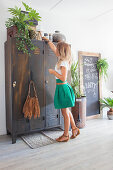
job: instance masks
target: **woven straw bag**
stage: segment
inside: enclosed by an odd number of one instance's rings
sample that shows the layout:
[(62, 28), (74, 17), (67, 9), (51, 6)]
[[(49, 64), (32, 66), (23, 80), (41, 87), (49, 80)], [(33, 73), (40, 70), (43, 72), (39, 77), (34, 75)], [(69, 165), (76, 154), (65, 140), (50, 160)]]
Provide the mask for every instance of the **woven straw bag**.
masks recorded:
[[(37, 116), (40, 117), (40, 107), (37, 95), (35, 86), (33, 81), (31, 79), (29, 86), (29, 88), (28, 95), (24, 104), (23, 109), (24, 117), (30, 119), (31, 119), (31, 118), (33, 115), (36, 120)], [(30, 95), (31, 83), (33, 85), (34, 97), (31, 97)]]

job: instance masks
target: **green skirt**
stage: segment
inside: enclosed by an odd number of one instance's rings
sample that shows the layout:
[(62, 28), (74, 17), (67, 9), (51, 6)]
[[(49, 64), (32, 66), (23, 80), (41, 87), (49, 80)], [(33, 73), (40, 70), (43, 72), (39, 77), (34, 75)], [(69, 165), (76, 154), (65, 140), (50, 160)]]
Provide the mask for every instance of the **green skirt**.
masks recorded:
[[(70, 107), (74, 107), (75, 105), (75, 96), (72, 88), (67, 82), (66, 84), (56, 85), (56, 87), (54, 99), (54, 105), (56, 109), (66, 108)], [(65, 83), (59, 79), (56, 79), (56, 83)]]

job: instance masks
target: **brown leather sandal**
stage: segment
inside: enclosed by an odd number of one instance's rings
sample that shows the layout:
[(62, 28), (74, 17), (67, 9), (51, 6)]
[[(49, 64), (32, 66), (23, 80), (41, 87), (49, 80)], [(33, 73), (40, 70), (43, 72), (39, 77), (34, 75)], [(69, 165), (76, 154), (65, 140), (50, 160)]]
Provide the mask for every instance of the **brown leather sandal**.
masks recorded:
[[(63, 134), (62, 136), (55, 140), (58, 142), (67, 142), (69, 140), (69, 136), (70, 135), (66, 136)], [(63, 137), (64, 137), (66, 138), (62, 140)]]
[(76, 138), (76, 135), (77, 137), (80, 133), (80, 132), (79, 128), (75, 127), (76, 128), (72, 129), (72, 135), (70, 139), (72, 139)]
[(64, 134), (60, 136), (61, 137), (56, 138), (56, 141), (60, 140), (63, 136)]

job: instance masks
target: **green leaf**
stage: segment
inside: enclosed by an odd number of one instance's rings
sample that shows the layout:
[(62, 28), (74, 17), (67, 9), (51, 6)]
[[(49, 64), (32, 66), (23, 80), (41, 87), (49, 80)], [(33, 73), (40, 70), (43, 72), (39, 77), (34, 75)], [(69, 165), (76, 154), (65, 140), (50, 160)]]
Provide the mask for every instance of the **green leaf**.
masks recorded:
[(27, 5), (27, 4), (22, 1), (22, 3), (24, 6), (26, 10), (26, 11), (30, 11), (32, 8)]
[(99, 71), (100, 76), (104, 76), (105, 81), (108, 76), (107, 74), (108, 66), (109, 66), (107, 61), (105, 60), (107, 59), (99, 59), (97, 62), (97, 68)]
[(104, 107), (110, 108), (113, 108), (113, 99), (109, 97), (108, 98), (100, 99), (101, 106), (102, 110)]
[(75, 94), (75, 95), (77, 98), (81, 96), (80, 89), (80, 81), (78, 69), (78, 62), (76, 63), (72, 63), (71, 68), (71, 85)]

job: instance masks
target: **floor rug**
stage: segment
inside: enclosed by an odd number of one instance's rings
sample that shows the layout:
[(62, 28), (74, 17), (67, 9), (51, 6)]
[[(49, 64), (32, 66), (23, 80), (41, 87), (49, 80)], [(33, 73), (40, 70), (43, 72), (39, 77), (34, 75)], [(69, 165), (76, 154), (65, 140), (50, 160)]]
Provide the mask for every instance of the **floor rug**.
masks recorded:
[(63, 130), (62, 130), (59, 128), (54, 128), (50, 130), (46, 130), (42, 131), (39, 133), (28, 134), (21, 136), (22, 140), (31, 148), (33, 149), (37, 148), (51, 144), (55, 143), (58, 141), (54, 140), (63, 134)]
[[(63, 132), (62, 130), (57, 128), (58, 129), (54, 129), (43, 131), (42, 130), (42, 134), (43, 134), (49, 138), (53, 140), (54, 140), (63, 134), (64, 130)], [(72, 132), (70, 130), (69, 132), (69, 136), (70, 136)]]
[(32, 133), (34, 134), (29, 134), (21, 136), (22, 140), (31, 148), (33, 149), (37, 148), (51, 144), (55, 143), (56, 141), (52, 139), (51, 139), (43, 134), (41, 133)]

